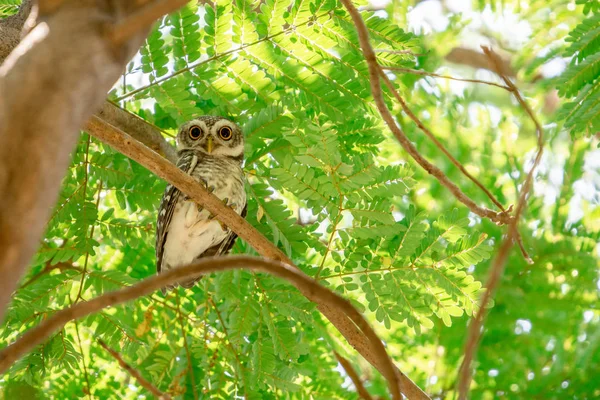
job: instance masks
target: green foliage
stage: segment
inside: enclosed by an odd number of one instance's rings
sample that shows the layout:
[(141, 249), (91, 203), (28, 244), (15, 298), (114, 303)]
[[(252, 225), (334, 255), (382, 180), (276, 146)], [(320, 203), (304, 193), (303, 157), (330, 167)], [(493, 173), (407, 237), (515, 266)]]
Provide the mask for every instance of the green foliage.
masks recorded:
[[(600, 130), (600, 13), (596, 12), (589, 16), (571, 32), (566, 40), (571, 43), (563, 55), (573, 58), (566, 70), (559, 79), (558, 86), (559, 92), (563, 97), (573, 100), (564, 104), (558, 117), (565, 121), (565, 126), (575, 138), (584, 134), (591, 135)], [(598, 11), (591, 3), (584, 7), (584, 14), (591, 10)]]
[(0, 0), (0, 17), (4, 17), (12, 15), (18, 12), (19, 7), (21, 3), (21, 0)]
[[(173, 136), (178, 125), (196, 115), (217, 114), (235, 119), (244, 129), (249, 222), (290, 257), (306, 273), (353, 302), (371, 322), (401, 370), (434, 397), (455, 398), (456, 370), (462, 357), (468, 319), (477, 312), (486, 274), (505, 229), (469, 214), (449, 192), (412, 162), (391, 136), (373, 104), (367, 68), (351, 18), (335, 0), (191, 2), (157, 24), (111, 94), (122, 105)], [(548, 78), (522, 87), (526, 97), (547, 129), (545, 156), (519, 230), (535, 264), (529, 266), (516, 251), (512, 255), (488, 318), (477, 360), (472, 398), (595, 398), (600, 396), (595, 380), (600, 367), (598, 297), (598, 176), (591, 134), (598, 126), (598, 8), (585, 2), (574, 12), (569, 0), (520, 1), (473, 1), (499, 19), (510, 14), (533, 30), (524, 45), (514, 50), (518, 80), (540, 76), (540, 68), (563, 53), (572, 63), (558, 79), (560, 91), (568, 100), (558, 116), (539, 113), (546, 90), (557, 82)], [(305, 297), (290, 285), (267, 274), (233, 271), (205, 277), (192, 289), (152, 295), (69, 324), (16, 363), (0, 381), (0, 398), (151, 398), (96, 341), (102, 339), (159, 389), (181, 399), (355, 399), (359, 397), (333, 355), (333, 349), (351, 360), (373, 397), (389, 398), (384, 379), (363, 361)], [(60, 310), (155, 275), (154, 240), (156, 209), (166, 184), (145, 169), (84, 133), (76, 148), (40, 248), (10, 306), (0, 338), (3, 347)], [(389, 75), (411, 107), (449, 151), (507, 207), (515, 203), (535, 145), (534, 128), (526, 114), (498, 89), (468, 83), (459, 89), (446, 81), (390, 71)], [(414, 24), (419, 14), (409, 14), (411, 2), (393, 1), (382, 11), (361, 11), (381, 65), (444, 70), (444, 74), (460, 76), (469, 68), (453, 68), (443, 59), (453, 45), (478, 45), (466, 16), (444, 14), (449, 23), (420, 37), (408, 31), (407, 20)], [(493, 206), (401, 112), (387, 90), (383, 97), (411, 141), (477, 204)], [(508, 47), (510, 31), (498, 33), (487, 25), (485, 35)], [(257, 255), (248, 244), (239, 239), (232, 252)], [(553, 125), (562, 118), (572, 137)], [(0, 7), (15, 6), (18, 1), (0, 0)], [(436, 2), (418, 2), (415, 11)], [(474, 11), (476, 21), (485, 21), (484, 14)]]

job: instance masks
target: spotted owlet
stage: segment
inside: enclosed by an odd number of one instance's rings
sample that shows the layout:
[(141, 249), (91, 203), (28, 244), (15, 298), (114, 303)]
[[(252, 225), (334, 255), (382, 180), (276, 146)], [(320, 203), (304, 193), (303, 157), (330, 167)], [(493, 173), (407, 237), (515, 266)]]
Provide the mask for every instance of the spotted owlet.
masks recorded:
[[(242, 168), (244, 141), (242, 132), (239, 126), (225, 118), (212, 116), (201, 116), (182, 125), (177, 136), (178, 158), (177, 167), (193, 177), (244, 218), (246, 214), (246, 195), (244, 187), (244, 176)], [(215, 256), (226, 254), (234, 244), (237, 235), (219, 223), (208, 211), (203, 209), (173, 186), (167, 185), (160, 204), (157, 223), (156, 246), (157, 273), (189, 264), (202, 257)], [(193, 279), (179, 284), (185, 287), (191, 287), (199, 279)]]

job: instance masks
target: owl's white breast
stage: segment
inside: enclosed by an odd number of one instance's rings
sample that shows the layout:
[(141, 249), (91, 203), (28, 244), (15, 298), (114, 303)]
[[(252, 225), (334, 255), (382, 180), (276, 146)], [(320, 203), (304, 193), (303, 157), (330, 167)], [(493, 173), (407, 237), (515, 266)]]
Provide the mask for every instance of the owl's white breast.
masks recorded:
[[(191, 263), (208, 249), (221, 243), (227, 236), (229, 232), (223, 230), (219, 222), (215, 219), (210, 219), (210, 213), (206, 210), (198, 211), (198, 206), (192, 201), (181, 198), (175, 208), (169, 226), (165, 244), (161, 269), (165, 270)], [(246, 196), (243, 184), (242, 172), (238, 165), (231, 164), (233, 169), (227, 163), (216, 166), (212, 165), (198, 164), (191, 174), (195, 179), (201, 179), (214, 189), (214, 194), (221, 199), (227, 198), (230, 204), (235, 204), (234, 209), (239, 215), (246, 204)]]
[(196, 257), (203, 253), (209, 248), (221, 242), (228, 235), (216, 220), (208, 220), (205, 215), (206, 211), (198, 213), (197, 206), (193, 201), (182, 201), (177, 205), (171, 220), (164, 249), (163, 262), (163, 267), (166, 269), (188, 264), (194, 261)]

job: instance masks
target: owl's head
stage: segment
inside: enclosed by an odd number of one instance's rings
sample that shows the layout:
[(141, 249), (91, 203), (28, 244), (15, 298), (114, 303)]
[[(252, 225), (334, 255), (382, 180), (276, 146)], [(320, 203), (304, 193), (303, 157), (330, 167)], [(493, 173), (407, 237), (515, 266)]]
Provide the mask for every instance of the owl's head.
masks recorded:
[(219, 157), (227, 157), (242, 160), (244, 148), (244, 140), (241, 128), (233, 122), (225, 118), (217, 116), (200, 116), (183, 124), (180, 128), (177, 137), (177, 147), (179, 151), (186, 150), (196, 150), (209, 155)]

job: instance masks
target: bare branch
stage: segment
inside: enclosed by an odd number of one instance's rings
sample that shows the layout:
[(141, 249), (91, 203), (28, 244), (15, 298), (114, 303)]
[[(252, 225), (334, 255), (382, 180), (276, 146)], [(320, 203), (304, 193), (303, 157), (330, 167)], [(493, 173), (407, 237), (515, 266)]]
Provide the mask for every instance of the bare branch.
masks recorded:
[[(297, 268), (285, 254), (269, 241), (252, 226), (216, 197), (205, 190), (197, 181), (157, 154), (125, 133), (96, 117), (92, 117), (87, 125), (86, 130), (99, 139), (147, 168), (152, 172), (174, 185), (193, 200), (205, 208), (252, 246), (263, 257), (284, 262), (295, 268)], [(351, 345), (376, 368), (383, 373), (385, 366), (372, 350), (366, 337), (348, 317), (341, 311), (326, 304), (319, 303), (318, 308), (342, 334)], [(404, 374), (394, 367), (402, 386), (403, 394), (412, 399), (430, 399), (427, 395)], [(314, 301), (312, 292), (303, 293), (310, 299)]]
[(160, 17), (176, 10), (186, 4), (190, 0), (156, 0), (143, 7), (117, 24), (113, 29), (110, 36), (113, 42), (117, 44), (127, 40), (141, 30), (149, 26)]
[(436, 146), (439, 150), (443, 152), (450, 161), (468, 178), (485, 193), (492, 202), (504, 213), (507, 213), (504, 207), (486, 187), (467, 171), (464, 167), (444, 146), (411, 110), (395, 88), (393, 84), (386, 75), (382, 71), (381, 77), (387, 86), (401, 106), (404, 111)]
[(0, 352), (0, 373), (4, 373), (15, 361), (69, 322), (97, 312), (109, 306), (116, 306), (149, 294), (156, 290), (190, 278), (195, 278), (210, 273), (242, 268), (272, 274), (288, 281), (302, 292), (311, 294), (311, 300), (338, 310), (349, 318), (367, 339), (371, 351), (375, 354), (383, 368), (382, 374), (387, 380), (393, 399), (401, 400), (400, 383), (393, 364), (387, 353), (383, 344), (367, 321), (350, 302), (330, 290), (290, 265), (246, 256), (231, 256), (210, 258), (148, 278), (132, 286), (102, 295), (89, 301), (80, 303), (56, 313), (25, 333), (15, 342)]
[(342, 366), (354, 384), (360, 397), (365, 400), (372, 400), (372, 398), (368, 391), (365, 388), (360, 378), (350, 362), (338, 353), (334, 351), (334, 353), (338, 361)]
[(504, 85), (489, 81), (475, 79), (457, 78), (452, 76), (444, 75), (437, 74), (422, 70), (410, 69), (412, 68), (394, 67), (382, 66), (381, 69), (388, 70), (413, 74), (416, 75), (427, 76), (445, 79), (457, 81), (473, 83), (477, 83), (494, 86), (510, 91), (510, 88)]
[(480, 307), (474, 319), (472, 319), (468, 329), (468, 336), (465, 348), (465, 354), (459, 370), (459, 400), (466, 399), (472, 377), (471, 365), (481, 338), (483, 323), (487, 314), (487, 306), (493, 297), (501, 279), (512, 246), (518, 237), (518, 222), (527, 204), (526, 199), (531, 187), (535, 170), (540, 163), (543, 152), (543, 128), (531, 108), (521, 95), (518, 89), (507, 76), (507, 72), (503, 69), (503, 65), (496, 54), (486, 47), (482, 47), (498, 74), (511, 89), (514, 96), (530, 117), (536, 126), (538, 150), (532, 166), (526, 178), (520, 193), (514, 219), (508, 227), (508, 233), (501, 246), (497, 256), (494, 260), (485, 286), (486, 290), (482, 298)]
[(144, 388), (153, 394), (160, 399), (170, 400), (171, 396), (167, 394), (162, 392), (157, 388), (149, 381), (144, 378), (140, 373), (123, 359), (119, 353), (108, 346), (105, 342), (100, 339), (97, 339), (99, 345), (105, 349), (111, 356), (117, 360), (120, 366), (124, 369)]
[(414, 160), (430, 174), (434, 176), (444, 186), (461, 202), (467, 206), (472, 212), (484, 218), (488, 218), (498, 224), (508, 224), (512, 218), (507, 212), (502, 212), (498, 213), (486, 208), (478, 206), (475, 202), (462, 192), (460, 188), (456, 185), (436, 166), (425, 159), (418, 151), (395, 122), (394, 118), (384, 102), (380, 80), (380, 76), (385, 80), (389, 81), (381, 69), (377, 61), (376, 56), (370, 44), (368, 32), (366, 26), (359, 13), (350, 0), (342, 0), (352, 18), (357, 31), (362, 50), (368, 65), (371, 89), (374, 100), (384, 120), (390, 129), (394, 134), (402, 146)]

